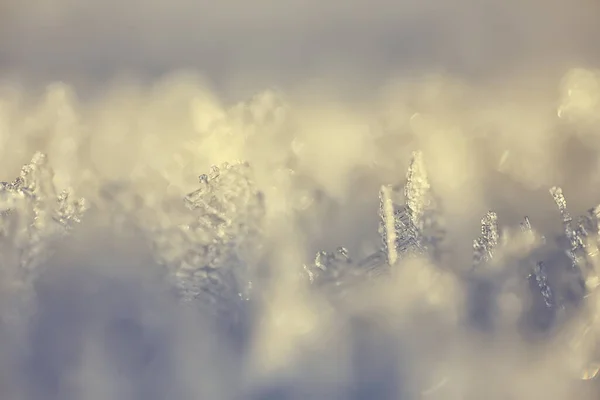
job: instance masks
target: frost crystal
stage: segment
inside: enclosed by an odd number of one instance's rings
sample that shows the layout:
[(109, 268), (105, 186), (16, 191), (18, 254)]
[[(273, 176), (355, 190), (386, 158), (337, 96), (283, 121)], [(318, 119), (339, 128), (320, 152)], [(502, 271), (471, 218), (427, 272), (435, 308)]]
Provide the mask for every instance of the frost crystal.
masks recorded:
[(406, 203), (411, 221), (415, 227), (421, 227), (423, 222), (422, 218), (426, 208), (430, 205), (430, 186), (423, 160), (423, 156), (421, 152), (414, 152), (408, 171), (406, 179), (407, 179), (404, 190)]
[(537, 286), (544, 300), (544, 303), (547, 308), (554, 308), (556, 304), (554, 298), (553, 293), (549, 285), (547, 276), (543, 262), (536, 263), (532, 273), (530, 277), (534, 279)]
[(384, 275), (390, 268), (383, 268), (386, 264), (385, 257), (382, 253), (375, 253), (359, 262), (355, 262), (349, 255), (347, 249), (343, 247), (338, 247), (335, 252), (331, 252), (321, 251), (316, 254), (314, 262), (312, 264), (304, 266), (304, 271), (308, 276), (309, 280), (313, 287), (326, 291), (327, 295), (332, 296), (333, 300), (340, 300), (348, 298), (354, 288), (369, 279)]
[(184, 204), (191, 213), (188, 223), (167, 227), (155, 233), (154, 243), (157, 259), (168, 268), (183, 301), (187, 302), (197, 300), (210, 306), (208, 309), (228, 315), (237, 308), (236, 304), (248, 297), (251, 283), (247, 276), (249, 265), (260, 248), (261, 226), (264, 215), (263, 195), (256, 189), (250, 166), (244, 162), (234, 164), (224, 164), (220, 167), (213, 166), (210, 173), (199, 177), (200, 188), (184, 197)]
[(387, 257), (388, 262), (390, 265), (394, 265), (398, 259), (398, 255), (395, 243), (396, 243), (396, 232), (395, 209), (394, 203), (392, 199), (392, 188), (385, 186), (381, 188), (379, 196), (380, 202), (379, 214), (380, 222), (379, 232), (381, 237), (384, 251)]
[(532, 227), (530, 222), (529, 217), (525, 216), (523, 222), (521, 222), (520, 227), (523, 232), (532, 232)]
[[(198, 189), (184, 197), (186, 209), (183, 223), (162, 225), (155, 231), (154, 243), (158, 260), (167, 267), (184, 301), (198, 300), (214, 313), (229, 320), (237, 318), (251, 287), (249, 274), (261, 245), (261, 230), (265, 211), (261, 193), (257, 190), (249, 166), (243, 163), (212, 168), (210, 174), (200, 176)], [(562, 309), (565, 280), (554, 281), (555, 275), (571, 271), (590, 276), (595, 267), (593, 255), (597, 254), (600, 207), (592, 209), (574, 225), (561, 189), (552, 187), (551, 193), (561, 215), (571, 269), (555, 270), (556, 258), (539, 259), (545, 239), (535, 233), (527, 216), (520, 225), (520, 232), (500, 231), (497, 214), (490, 211), (481, 219), (481, 236), (473, 241), (473, 270), (455, 278), (466, 286), (474, 285), (474, 320), (493, 322), (498, 309), (503, 321), (516, 322), (523, 311), (519, 297), (529, 292), (535, 300), (529, 310), (535, 317), (531, 328), (546, 331), (555, 324), (558, 308)], [(335, 252), (319, 251), (313, 262), (304, 266), (304, 274), (312, 289), (325, 291), (331, 301), (347, 299), (356, 286), (373, 279), (386, 278), (392, 272), (389, 267), (409, 261), (411, 255), (422, 254), (434, 258), (440, 255), (440, 243), (445, 234), (438, 202), (428, 181), (421, 153), (414, 153), (404, 185), (382, 187), (380, 192), (379, 227), (382, 249), (359, 261), (354, 261), (345, 247), (339, 247)], [(593, 314), (584, 325), (585, 329), (574, 335), (579, 341), (596, 339), (589, 336), (590, 326), (597, 323), (598, 290), (583, 299)], [(59, 210), (68, 216), (57, 217), (56, 221), (77, 221), (69, 207), (60, 205)], [(476, 267), (493, 262), (497, 268), (490, 274), (479, 274)], [(584, 355), (584, 376), (589, 377), (589, 366), (596, 358)], [(5, 204), (10, 204), (25, 193), (18, 192), (19, 196), (6, 198)], [(66, 202), (69, 196), (65, 193), (59, 197), (59, 204)], [(22, 183), (5, 184), (8, 189)], [(599, 287), (589, 283), (587, 289)], [(515, 264), (517, 269), (505, 268)]]
[(383, 251), (387, 256), (389, 265), (394, 265), (403, 254), (428, 254), (437, 258), (440, 254), (440, 244), (444, 236), (444, 231), (441, 225), (441, 219), (436, 200), (429, 183), (424, 165), (422, 153), (415, 152), (410, 163), (403, 192), (404, 198), (402, 199), (397, 187), (383, 186), (380, 192), (380, 226), (379, 230), (383, 243)]
[(475, 268), (490, 261), (498, 244), (500, 236), (499, 231), (497, 214), (490, 211), (481, 219), (481, 237), (474, 240), (473, 247), (474, 253), (473, 258), (473, 267)]
[[(557, 306), (555, 297), (548, 281), (548, 276), (546, 271), (546, 267), (542, 261), (535, 262), (528, 277), (532, 281), (542, 297), (546, 308), (554, 309)], [(529, 218), (526, 216), (520, 226), (521, 231), (527, 235), (533, 235), (535, 234), (532, 228)], [(542, 242), (544, 242), (544, 238), (542, 237)]]
[(379, 195), (380, 204), (379, 211), (379, 232), (382, 243), (381, 250), (357, 262), (351, 260), (346, 249), (341, 246), (334, 254), (322, 251), (316, 255), (314, 264), (303, 267), (309, 281), (319, 287), (335, 287), (338, 293), (345, 293), (344, 288), (360, 281), (360, 277), (369, 278), (385, 276), (390, 267), (408, 257), (419, 254), (437, 258), (441, 252), (440, 245), (445, 235), (442, 225), (438, 204), (429, 184), (421, 152), (415, 152), (412, 157), (404, 186), (382, 186)]
[(36, 152), (31, 162), (23, 167), (19, 176), (12, 182), (0, 182), (0, 254), (2, 266), (3, 281), (8, 285), (24, 288), (30, 287), (37, 274), (39, 266), (49, 258), (56, 242), (68, 234), (81, 219), (86, 207), (84, 199), (73, 199), (70, 190), (65, 190), (57, 196), (53, 181), (53, 172), (48, 165), (46, 155)]
[(53, 217), (54, 221), (64, 228), (64, 232), (70, 232), (74, 225), (81, 222), (81, 218), (86, 206), (83, 199), (72, 199), (72, 194), (70, 189), (65, 189), (57, 197), (58, 207)]
[(585, 244), (584, 239), (585, 235), (581, 225), (574, 227), (572, 218), (567, 209), (567, 204), (561, 188), (557, 187), (551, 187), (550, 192), (558, 208), (561, 215), (565, 234), (570, 246), (566, 253), (571, 261), (571, 268), (579, 274), (582, 268), (586, 268), (587, 264), (585, 250)]
[(319, 284), (326, 282), (334, 282), (334, 284), (339, 284), (339, 280), (343, 274), (347, 272), (351, 265), (352, 261), (348, 254), (347, 248), (339, 247), (333, 254), (322, 250), (315, 255), (314, 266), (306, 267), (309, 272), (312, 281)]

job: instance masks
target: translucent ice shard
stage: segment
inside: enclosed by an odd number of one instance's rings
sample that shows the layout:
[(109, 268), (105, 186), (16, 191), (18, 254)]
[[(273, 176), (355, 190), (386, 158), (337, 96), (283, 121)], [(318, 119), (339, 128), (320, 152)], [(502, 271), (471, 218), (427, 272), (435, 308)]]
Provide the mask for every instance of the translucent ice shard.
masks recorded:
[(599, 227), (600, 221), (599, 216), (600, 210), (600, 206), (597, 206), (588, 210), (587, 215), (583, 217), (580, 224), (582, 232), (585, 232), (586, 238), (586, 255), (589, 262), (590, 269), (585, 273), (586, 290), (591, 291), (596, 290), (600, 285), (600, 260), (598, 256), (600, 253), (599, 249), (600, 243)]
[(579, 273), (587, 264), (585, 252), (585, 245), (583, 232), (579, 228), (574, 226), (572, 217), (571, 216), (567, 209), (567, 204), (561, 188), (557, 187), (551, 187), (550, 192), (560, 212), (562, 219), (564, 231), (570, 247), (566, 252), (566, 253), (571, 261), (571, 268)]
[[(555, 297), (549, 283), (546, 268), (543, 261), (539, 261), (534, 263), (528, 278), (533, 281), (535, 287), (543, 299), (544, 306), (547, 308), (555, 308), (557, 305)], [(521, 231), (528, 235), (535, 235), (528, 217), (525, 217), (523, 222), (520, 225)], [(544, 243), (544, 238), (542, 237), (540, 242)]]
[(423, 156), (421, 152), (414, 152), (407, 174), (405, 188), (405, 195), (406, 203), (412, 223), (416, 226), (422, 225), (422, 217), (426, 209), (430, 204), (431, 199), (430, 186), (423, 160)]
[(341, 282), (340, 280), (343, 275), (349, 272), (353, 262), (349, 256), (347, 249), (343, 247), (339, 247), (336, 251), (331, 253), (325, 251), (321, 251), (316, 254), (313, 265), (306, 267), (313, 282), (317, 284), (332, 283), (338, 286)]
[(547, 308), (552, 308), (556, 305), (552, 290), (551, 289), (548, 282), (548, 278), (545, 267), (543, 262), (537, 262), (534, 267), (530, 278), (534, 279), (537, 286), (544, 300), (544, 303)]
[(394, 265), (403, 256), (409, 254), (417, 253), (421, 254), (426, 252), (425, 242), (422, 236), (422, 231), (418, 226), (413, 223), (414, 219), (408, 206), (397, 200), (391, 200), (392, 197), (398, 197), (396, 191), (390, 187), (383, 187), (380, 192), (381, 203), (380, 220), (380, 226), (379, 230), (383, 243), (383, 250), (387, 257), (389, 265)]
[(380, 191), (380, 205), (379, 212), (380, 224), (379, 231), (382, 241), (384, 252), (390, 265), (394, 265), (398, 259), (398, 255), (396, 247), (396, 233), (395, 206), (392, 197), (392, 191), (391, 187), (383, 186)]
[(523, 222), (521, 222), (520, 227), (523, 232), (532, 232), (532, 227), (530, 222), (529, 217), (525, 216)]
[(398, 187), (384, 186), (380, 191), (380, 226), (379, 230), (383, 246), (383, 252), (387, 255), (388, 263), (393, 266), (403, 254), (426, 253), (434, 257), (440, 256), (440, 244), (444, 236), (444, 232), (441, 222), (441, 217), (436, 199), (430, 186), (424, 165), (422, 153), (415, 151), (410, 164), (402, 193)]
[(481, 236), (473, 241), (473, 267), (475, 268), (481, 265), (489, 262), (492, 258), (499, 241), (500, 236), (499, 231), (497, 214), (490, 211), (481, 219)]
[(367, 281), (385, 273), (389, 268), (385, 268), (386, 264), (383, 254), (379, 252), (373, 254), (359, 262), (355, 262), (349, 255), (347, 249), (343, 247), (338, 247), (335, 252), (331, 252), (321, 251), (317, 253), (313, 263), (304, 266), (304, 270), (314, 288), (321, 290), (331, 299), (336, 300), (341, 300), (348, 297), (356, 287)]

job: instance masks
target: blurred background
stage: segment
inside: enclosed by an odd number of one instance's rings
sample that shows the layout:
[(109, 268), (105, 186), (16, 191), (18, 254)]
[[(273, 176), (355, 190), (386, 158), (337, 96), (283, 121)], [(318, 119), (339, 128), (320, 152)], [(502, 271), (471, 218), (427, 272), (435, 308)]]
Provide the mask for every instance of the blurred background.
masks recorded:
[(473, 78), (489, 78), (527, 67), (548, 71), (596, 62), (598, 57), (595, 41), (600, 29), (597, 23), (599, 4), (591, 0), (578, 0), (574, 3), (561, 0), (486, 1), (462, 0), (443, 2), (437, 0), (365, 1), (278, 1), (260, 0), (249, 2), (229, 0), (216, 3), (181, 0), (171, 1), (97, 1), (49, 0), (33, 3), (6, 0), (2, 2), (0, 49), (0, 69), (25, 77), (28, 82), (66, 79), (90, 84), (104, 82), (126, 72), (150, 80), (179, 69), (199, 70), (220, 89), (256, 91), (270, 85), (293, 84), (313, 78), (326, 78), (344, 86), (380, 84), (399, 72), (438, 68)]

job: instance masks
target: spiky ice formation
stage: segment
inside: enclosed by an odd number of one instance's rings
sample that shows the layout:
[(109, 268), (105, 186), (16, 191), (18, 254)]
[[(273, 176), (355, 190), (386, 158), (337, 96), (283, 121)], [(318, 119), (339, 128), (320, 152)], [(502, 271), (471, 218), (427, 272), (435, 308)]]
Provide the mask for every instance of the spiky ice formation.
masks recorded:
[(322, 284), (329, 282), (338, 282), (342, 275), (348, 272), (352, 261), (348, 254), (347, 248), (340, 247), (333, 253), (322, 251), (317, 253), (313, 264), (308, 266), (304, 266), (305, 270), (309, 277), (311, 283)]
[(251, 284), (248, 274), (254, 255), (260, 250), (261, 226), (264, 215), (263, 195), (256, 188), (250, 167), (246, 162), (213, 166), (210, 173), (199, 177), (200, 188), (184, 197), (184, 203), (191, 214), (188, 222), (180, 225), (168, 227), (154, 233), (155, 254), (159, 262), (166, 266), (184, 302), (199, 302), (218, 314), (229, 315), (237, 309), (236, 304), (248, 297)]
[(483, 264), (490, 262), (500, 239), (500, 235), (498, 225), (498, 218), (496, 213), (490, 211), (481, 219), (481, 236), (473, 241), (473, 247), (474, 252), (473, 259), (473, 267), (476, 268)]
[[(557, 306), (557, 301), (553, 290), (550, 285), (546, 266), (543, 261), (534, 262), (528, 277), (534, 284), (536, 290), (543, 299), (544, 306), (549, 309), (555, 309)], [(531, 237), (536, 235), (531, 225), (529, 218), (526, 216), (520, 226), (521, 232)], [(545, 238), (541, 237), (540, 242), (544, 243)]]
[(388, 186), (383, 186), (380, 191), (379, 197), (380, 201), (379, 214), (380, 223), (379, 227), (379, 231), (382, 241), (383, 252), (386, 254), (388, 265), (394, 265), (398, 259), (398, 253), (396, 247), (396, 212), (394, 203), (392, 197), (392, 188)]
[[(213, 169), (210, 174), (199, 177), (201, 188), (185, 197), (187, 208), (194, 216), (190, 222), (176, 227), (157, 236), (158, 255), (169, 268), (183, 299), (199, 301), (225, 318), (233, 318), (231, 311), (239, 308), (244, 286), (248, 284), (246, 270), (252, 259), (250, 248), (260, 236), (260, 227), (264, 211), (261, 194), (255, 187), (250, 168), (245, 164), (235, 164)], [(336, 302), (364, 283), (389, 276), (386, 265), (400, 265), (410, 262), (408, 255), (417, 253), (434, 257), (439, 250), (437, 241), (443, 236), (441, 217), (419, 153), (413, 155), (405, 186), (384, 186), (380, 194), (380, 231), (383, 249), (359, 261), (350, 259), (347, 249), (342, 247), (333, 252), (320, 251), (312, 263), (304, 267), (305, 274), (312, 287), (328, 295), (339, 306), (344, 307), (345, 302)], [(471, 278), (488, 281), (490, 301), (496, 303), (511, 296), (528, 296), (521, 288), (528, 287), (535, 304), (529, 309), (530, 315), (543, 315), (530, 326), (534, 329), (549, 332), (555, 325), (565, 321), (554, 318), (561, 303), (561, 282), (554, 280), (548, 261), (532, 250), (545, 240), (534, 232), (527, 216), (520, 225), (520, 234), (507, 230), (500, 231), (497, 214), (489, 211), (481, 220), (481, 236), (474, 241), (474, 266), (493, 263), (497, 267), (489, 274), (468, 273), (464, 275), (456, 274), (456, 281), (468, 285)], [(568, 244), (566, 252), (570, 260), (570, 270), (579, 271), (591, 262), (591, 248), (587, 244), (598, 231), (597, 209), (592, 210), (574, 226), (561, 190), (554, 187), (551, 192), (561, 215)], [(586, 355), (582, 376), (591, 376), (590, 367), (596, 358)], [(587, 296), (585, 302), (595, 310), (596, 296)], [(486, 313), (495, 314), (499, 305), (481, 309)], [(513, 323), (519, 319), (510, 310), (512, 316), (506, 321)], [(593, 325), (596, 317), (590, 317), (584, 326)], [(583, 336), (590, 335), (590, 329), (585, 329)], [(525, 314), (528, 310), (514, 311)]]
[[(27, 296), (32, 296), (31, 287), (40, 271), (39, 267), (51, 256), (57, 242), (65, 237), (81, 219), (86, 209), (85, 200), (73, 198), (70, 189), (65, 189), (58, 194), (53, 182), (53, 171), (49, 166), (45, 155), (38, 152), (33, 157), (31, 162), (23, 167), (20, 174), (13, 182), (0, 182), (0, 252), (2, 284), (19, 291), (19, 301), (27, 302)], [(11, 289), (6, 293), (14, 293)]]
[[(353, 280), (352, 277), (358, 275), (366, 278), (381, 274), (375, 271), (382, 271), (382, 256), (391, 265), (402, 263), (409, 254), (421, 254), (435, 257), (439, 252), (439, 241), (443, 238), (442, 217), (425, 170), (421, 153), (415, 152), (411, 161), (405, 184), (401, 186), (383, 186), (380, 192), (379, 229), (383, 249), (359, 262), (353, 262), (337, 253), (319, 252), (313, 265), (306, 267), (310, 280), (314, 283), (333, 281), (338, 288)], [(491, 211), (481, 219), (481, 236), (473, 241), (473, 272), (478, 271), (481, 265), (494, 263), (494, 270), (477, 272), (472, 278), (476, 281), (484, 279), (493, 290), (489, 293), (492, 301), (506, 291), (522, 295), (525, 287), (529, 287), (534, 297), (540, 299), (540, 306), (555, 312), (560, 302), (549, 276), (545, 260), (535, 258), (540, 255), (538, 249), (546, 240), (533, 231), (529, 218), (525, 217), (518, 231), (507, 230), (507, 235), (501, 235), (497, 214)], [(573, 254), (583, 254), (584, 225), (598, 225), (597, 220), (591, 210), (589, 216), (582, 221), (577, 229), (568, 231), (571, 245), (568, 253), (571, 259)], [(572, 225), (561, 190), (553, 189), (552, 193), (559, 207), (565, 226)], [(518, 268), (504, 268), (513, 264)], [(467, 273), (467, 282), (472, 280)], [(526, 285), (528, 279), (531, 285)]]
[(534, 268), (533, 276), (542, 295), (546, 307), (551, 308), (555, 307), (555, 302), (552, 290), (549, 285), (548, 281), (548, 277), (546, 273), (546, 268), (542, 262), (537, 262)]
[(444, 236), (438, 204), (430, 185), (421, 152), (413, 152), (402, 194), (398, 187), (384, 186), (380, 192), (380, 226), (379, 231), (382, 238), (383, 252), (387, 255), (388, 263), (393, 266), (404, 254), (428, 254), (434, 257), (440, 256), (440, 244)]
[(53, 182), (53, 173), (47, 162), (46, 155), (37, 152), (33, 157), (31, 162), (23, 167), (19, 176), (11, 183), (2, 182), (0, 188), (0, 203), (3, 239), (9, 242), (19, 253), (18, 260), (14, 260), (22, 269), (33, 269), (46, 258), (47, 252), (55, 240), (67, 234), (81, 218), (86, 208), (85, 200), (81, 199), (73, 199), (69, 188), (58, 194)]
[(571, 268), (578, 273), (583, 269), (587, 267), (587, 258), (585, 252), (585, 231), (583, 231), (581, 225), (577, 226), (574, 225), (573, 220), (567, 208), (567, 203), (561, 188), (557, 187), (551, 187), (550, 192), (558, 208), (562, 218), (563, 227), (565, 235), (571, 247), (565, 251), (571, 261)]
[(409, 166), (406, 178), (406, 182), (404, 189), (405, 200), (411, 222), (417, 227), (422, 227), (423, 223), (422, 218), (425, 212), (426, 208), (430, 206), (431, 198), (430, 186), (423, 159), (422, 152), (414, 152)]

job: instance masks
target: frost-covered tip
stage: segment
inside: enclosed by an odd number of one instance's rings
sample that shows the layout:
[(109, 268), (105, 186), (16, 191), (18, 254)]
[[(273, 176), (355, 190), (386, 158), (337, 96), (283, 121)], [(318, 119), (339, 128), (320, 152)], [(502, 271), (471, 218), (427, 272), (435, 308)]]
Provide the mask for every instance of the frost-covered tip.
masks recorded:
[(564, 222), (571, 222), (572, 219), (569, 213), (568, 213), (566, 200), (563, 194), (562, 188), (554, 186), (549, 190), (552, 197), (560, 212)]
[(32, 158), (31, 162), (22, 167), (20, 175), (11, 183), (2, 182), (0, 186), (1, 204), (0, 209), (6, 211), (27, 205), (29, 210), (33, 213), (32, 217), (35, 221), (37, 228), (41, 229), (45, 227), (40, 225), (48, 222), (45, 217), (51, 215), (53, 220), (66, 228), (80, 222), (82, 216), (86, 208), (85, 199), (72, 199), (71, 189), (66, 189), (58, 194), (53, 182), (53, 170), (48, 166), (47, 157), (44, 153), (36, 152)]
[(566, 252), (571, 261), (571, 268), (579, 273), (581, 272), (580, 268), (584, 267), (587, 262), (585, 252), (585, 247), (584, 236), (581, 227), (573, 227), (573, 220), (567, 209), (567, 202), (560, 187), (551, 187), (550, 192), (561, 214), (565, 235), (569, 242), (570, 247)]
[(429, 196), (430, 186), (424, 163), (422, 152), (417, 151), (413, 153), (406, 178), (405, 195), (406, 204), (410, 212), (410, 217), (413, 223), (418, 226), (419, 223), (425, 209), (429, 204)]
[(440, 255), (441, 244), (444, 239), (445, 231), (442, 227), (441, 218), (433, 192), (429, 183), (421, 152), (414, 152), (408, 170), (403, 188), (404, 201), (401, 205), (398, 201), (402, 195), (399, 190), (391, 186), (382, 186), (379, 195), (380, 204), (379, 211), (379, 231), (382, 242), (382, 251), (386, 256), (389, 265), (394, 265), (404, 255), (419, 253), (436, 257)]

